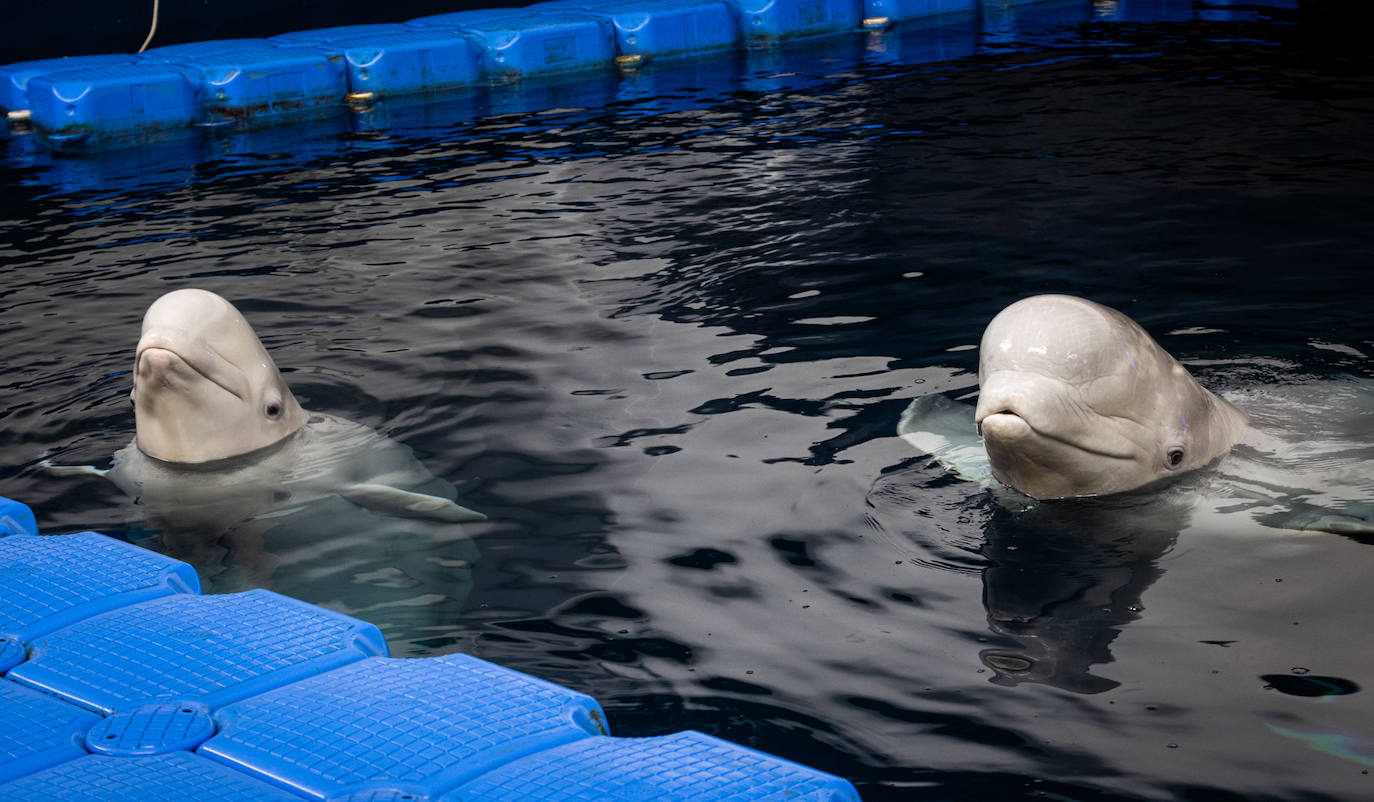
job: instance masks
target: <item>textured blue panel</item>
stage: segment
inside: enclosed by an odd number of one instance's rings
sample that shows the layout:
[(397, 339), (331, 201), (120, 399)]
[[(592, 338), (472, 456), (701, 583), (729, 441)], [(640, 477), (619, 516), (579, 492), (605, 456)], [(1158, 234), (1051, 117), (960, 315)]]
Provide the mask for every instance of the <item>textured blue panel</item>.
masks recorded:
[(352, 25), (292, 32), (272, 37), (271, 41), (279, 44), (291, 46), (300, 45), (323, 45), (347, 39), (355, 40), (361, 37), (393, 34), (402, 32), (406, 29), (406, 25), (395, 23)]
[(948, 13), (972, 11), (979, 5), (978, 0), (863, 0), (863, 15), (865, 19), (886, 18), (891, 21), (897, 21), (927, 17)]
[[(35, 517), (28, 506), (5, 497), (0, 497), (0, 536), (29, 534), (36, 535), (38, 531)], [(0, 98), (0, 107), (4, 106), (3, 98)], [(7, 88), (0, 85), (0, 92)]]
[(104, 54), (29, 61), (0, 66), (0, 110), (17, 110), (30, 108), (27, 98), (27, 84), (33, 76), (84, 68), (134, 63), (134, 56), (119, 54)]
[(368, 659), (232, 705), (219, 712), (220, 732), (200, 747), (200, 752), (310, 794), (330, 797), (397, 790), (431, 795), (485, 770), (538, 750), (605, 731), (598, 703), (586, 696), (463, 654), (423, 659)]
[(195, 91), (184, 74), (173, 66), (154, 62), (137, 62), (79, 69), (33, 76), (28, 82), (28, 96), (33, 122), (41, 132), (59, 139), (83, 137), (97, 133), (116, 134), (140, 130), (174, 129), (188, 126), (196, 115)]
[(577, 7), (611, 20), (620, 54), (663, 57), (703, 52), (736, 46), (740, 39), (740, 32), (732, 11), (725, 0), (618, 0), (614, 2), (598, 3), (593, 0), (557, 0), (532, 9)]
[(380, 96), (450, 89), (478, 82), (481, 76), (476, 52), (467, 38), (455, 31), (436, 29), (412, 29), (358, 39), (340, 40), (334, 44), (344, 53), (350, 91), (355, 92), (373, 92)]
[(142, 757), (120, 757), (89, 755), (57, 765), (0, 785), (0, 802), (165, 802), (173, 800), (194, 800), (198, 802), (301, 802), (299, 798), (190, 752), (174, 752), (166, 754)]
[(149, 49), (137, 55), (138, 60), (162, 62), (175, 62), (189, 58), (201, 57), (225, 51), (254, 46), (271, 46), (267, 39), (245, 38), (243, 39), (230, 39), (183, 43)]
[(862, 18), (862, 0), (730, 0), (739, 15), (743, 36), (747, 39), (775, 39), (797, 37), (859, 29)]
[(27, 655), (24, 647), (19, 641), (5, 637), (0, 637), (0, 675), (4, 674), (7, 670), (23, 661)]
[(0, 783), (62, 761), (69, 760), (85, 754), (81, 746), (82, 737), (88, 728), (101, 720), (95, 714), (47, 695), (0, 678)]
[(25, 643), (54, 630), (108, 610), (168, 594), (199, 592), (199, 580), (189, 565), (100, 534), (89, 532), (58, 536), (0, 538), (0, 634)]
[(341, 60), (322, 47), (279, 47), (266, 44), (250, 44), (201, 54), (189, 54), (180, 61), (197, 84), (201, 107), (200, 124), (212, 124), (255, 119), (309, 111), (323, 107), (340, 107), (347, 92), (347, 81)]
[(859, 797), (849, 782), (801, 765), (695, 732), (689, 731), (655, 738), (627, 739), (598, 737), (571, 742), (501, 766), (445, 794), (439, 802), (640, 802), (858, 802)]
[(612, 67), (616, 53), (614, 37), (609, 23), (604, 19), (580, 11), (558, 10), (541, 12), (521, 9), (498, 9), (461, 12), (411, 20), (411, 27), (445, 28), (466, 32), (476, 39), (484, 76), (487, 80), (504, 81), (516, 80), (524, 76)]
[(172, 751), (192, 749), (214, 734), (215, 724), (205, 706), (192, 703), (167, 703), (149, 705), (112, 715), (91, 728), (84, 741), (86, 748), (92, 752), (126, 756), (159, 754)]
[(215, 596), (174, 595), (126, 607), (68, 626), (31, 643), (29, 660), (10, 670), (8, 677), (105, 713), (158, 701), (196, 701), (213, 708), (365, 657), (386, 653), (385, 641), (374, 625), (263, 590)]

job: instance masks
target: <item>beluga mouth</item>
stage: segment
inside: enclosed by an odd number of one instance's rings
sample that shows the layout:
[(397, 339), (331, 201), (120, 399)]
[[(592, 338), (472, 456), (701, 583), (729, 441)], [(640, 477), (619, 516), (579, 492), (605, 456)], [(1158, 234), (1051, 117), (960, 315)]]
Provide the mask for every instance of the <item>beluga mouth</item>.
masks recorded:
[[(192, 343), (192, 348), (185, 348), (175, 335), (154, 332), (142, 337), (136, 351), (135, 366), (135, 375), (142, 378), (160, 377), (165, 381), (179, 371), (193, 373), (237, 398), (246, 402), (249, 394), (248, 382), (242, 371), (205, 343)], [(201, 355), (193, 360), (182, 354), (187, 351), (194, 351)]]

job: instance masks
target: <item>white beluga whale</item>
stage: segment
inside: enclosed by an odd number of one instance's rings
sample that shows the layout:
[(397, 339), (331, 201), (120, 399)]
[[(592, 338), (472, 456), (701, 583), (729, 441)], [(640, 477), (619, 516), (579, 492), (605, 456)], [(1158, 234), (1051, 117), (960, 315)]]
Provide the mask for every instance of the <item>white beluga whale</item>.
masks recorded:
[[(1248, 508), (1265, 524), (1362, 536), (1374, 533), (1374, 524), (1359, 506), (1369, 504), (1374, 464), (1366, 435), (1353, 430), (1370, 425), (1374, 393), (1361, 381), (1335, 382), (1324, 388), (1280, 388), (1279, 399), (1303, 398), (1308, 405), (1325, 396), (1333, 409), (1309, 411), (1320, 417), (1340, 417), (1350, 425), (1329, 434), (1310, 464), (1323, 466), (1323, 475), (1314, 475), (1294, 456), (1311, 441), (1299, 433), (1261, 430), (1240, 406), (1202, 387), (1187, 370), (1134, 321), (1114, 309), (1071, 295), (1040, 295), (1013, 302), (990, 322), (981, 339), (976, 407), (938, 394), (916, 398), (903, 413), (897, 434), (921, 451), (937, 458), (960, 477), (985, 484), (1004, 496), (1009, 487), (1031, 502), (1145, 492), (1188, 474), (1191, 486), (1230, 501), (1228, 509)], [(1275, 399), (1253, 391), (1237, 398), (1272, 411)]]
[(1013, 303), (996, 316), (984, 331), (979, 354), (979, 397), (975, 413), (994, 477), (1038, 500), (1103, 495), (1135, 489), (1167, 476), (1202, 467), (1228, 451), (1243, 436), (1247, 417), (1234, 406), (1201, 387), (1184, 368), (1131, 319), (1117, 311), (1081, 298), (1044, 294)]
[[(486, 517), (455, 502), (455, 488), (423, 467), (410, 449), (361, 424), (322, 413), (303, 410), (250, 325), (231, 303), (208, 290), (180, 289), (158, 298), (145, 313), (133, 370), (134, 439), (113, 455), (111, 468), (47, 465), (58, 475), (99, 475), (110, 480), (140, 504), (145, 518), (171, 552), (195, 551), (210, 543), (259, 576), (267, 532), (315, 555), (328, 548), (310, 540), (399, 533), (446, 542), (464, 538), (459, 524)], [(475, 550), (467, 545), (465, 560), (475, 560)], [(224, 554), (205, 559), (225, 561)]]

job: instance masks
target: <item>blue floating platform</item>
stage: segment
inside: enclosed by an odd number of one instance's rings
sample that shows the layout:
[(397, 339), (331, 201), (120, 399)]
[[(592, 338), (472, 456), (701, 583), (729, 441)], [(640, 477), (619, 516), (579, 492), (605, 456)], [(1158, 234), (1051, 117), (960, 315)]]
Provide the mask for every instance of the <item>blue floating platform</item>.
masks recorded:
[(212, 55), (219, 52), (249, 47), (273, 46), (267, 39), (247, 39), (231, 39), (184, 43), (153, 48), (138, 54), (138, 60), (153, 62), (176, 62), (191, 57)]
[(120, 54), (95, 55), (37, 60), (0, 66), (0, 110), (9, 111), (29, 110), (28, 91), (29, 80), (35, 76), (89, 68), (135, 63), (135, 56)]
[(84, 755), (83, 738), (88, 729), (102, 720), (96, 714), (8, 680), (0, 679), (0, 783)]
[(193, 702), (215, 707), (366, 657), (386, 653), (385, 640), (373, 625), (265, 590), (211, 596), (179, 594), (121, 608), (65, 627), (30, 643), (28, 660), (8, 672), (7, 677), (105, 714), (165, 701)]
[(182, 751), (144, 757), (116, 757), (90, 754), (52, 766), (0, 785), (0, 802), (162, 802), (172, 800), (195, 800), (199, 802), (301, 802), (301, 798), (193, 753)]
[(385, 36), (403, 32), (406, 28), (405, 24), (393, 23), (380, 23), (342, 26), (293, 32), (271, 37), (270, 42), (288, 46), (309, 45), (328, 45), (340, 40), (355, 40), (360, 37)]
[(0, 636), (24, 645), (58, 629), (131, 604), (172, 594), (197, 594), (201, 583), (190, 565), (93, 532), (56, 536), (15, 536), (0, 538)]
[(652, 800), (857, 802), (858, 796), (845, 780), (695, 732), (641, 739), (611, 738), (600, 705), (588, 696), (467, 655), (392, 660), (380, 632), (371, 624), (264, 590), (204, 597), (189, 565), (94, 533), (42, 537), (24, 505), (0, 497), (0, 518), (9, 533), (0, 538), (0, 627), (0, 718), (0, 801), (126, 802), (191, 798), (199, 800), (406, 800), (412, 802)]
[[(0, 106), (21, 131), (27, 120), (53, 149), (105, 148), (150, 141), (147, 134), (200, 126), (277, 124), (306, 115), (318, 119), (325, 130), (348, 110), (369, 115), (353, 127), (366, 131), (407, 114), (372, 114), (379, 100), (393, 96), (441, 93), (481, 84), (511, 85), (528, 78), (550, 79), (524, 89), (533, 99), (561, 80), (565, 89), (597, 70), (615, 80), (614, 64), (629, 68), (651, 60), (694, 56), (743, 47), (747, 61), (779, 40), (858, 32), (961, 13), (978, 18), (986, 42), (1017, 41), (1020, 26), (1037, 23), (1033, 3), (1023, 18), (1015, 10), (1024, 0), (985, 3), (981, 0), (552, 0), (525, 7), (459, 11), (400, 22), (342, 26), (286, 33), (266, 39), (232, 39), (162, 46), (143, 53), (53, 59), (0, 66)], [(879, 59), (891, 62), (907, 51), (922, 61), (942, 56), (940, 45), (903, 47), (870, 42)]]
[(462, 654), (425, 659), (372, 658), (229, 706), (217, 715), (222, 730), (200, 748), (200, 752), (309, 795), (324, 797), (387, 793), (433, 796), (465, 779), (517, 758), (572, 740), (605, 734), (604, 714), (592, 698)]
[(512, 762), (464, 784), (441, 797), (439, 802), (530, 802), (600, 802), (604, 800), (711, 800), (715, 802), (844, 802), (857, 799), (852, 786), (837, 777), (693, 731), (666, 736), (638, 739), (599, 737), (579, 740)]
[(81, 68), (32, 76), (27, 83), (27, 98), (33, 124), (52, 141), (68, 141), (96, 136), (123, 135), (186, 128), (195, 120), (198, 110), (194, 88), (185, 74), (174, 66), (155, 62), (135, 62)]
[(370, 93), (377, 98), (394, 95), (444, 91), (478, 83), (482, 76), (476, 48), (466, 36), (450, 30), (421, 28), (352, 39), (339, 40), (333, 44), (341, 51), (346, 64), (349, 88), (352, 93)]
[(181, 702), (146, 705), (131, 711), (117, 713), (102, 720), (88, 731), (84, 740), (85, 748), (93, 753), (123, 756), (151, 755), (193, 749), (211, 736), (217, 727), (205, 705)]
[(174, 57), (196, 86), (200, 112), (196, 122), (205, 125), (313, 113), (321, 109), (339, 110), (341, 101), (347, 92), (347, 81), (341, 60), (329, 48), (310, 46), (288, 47), (251, 43), (234, 45), (222, 43), (199, 50), (187, 46)]
[(409, 23), (412, 27), (458, 31), (473, 39), (484, 79), (490, 82), (505, 83), (547, 74), (613, 68), (616, 53), (615, 42), (610, 25), (605, 19), (582, 12), (556, 9), (543, 11), (531, 8), (463, 11), (415, 19)]
[(863, 17), (861, 0), (730, 0), (739, 16), (745, 40), (776, 40), (860, 30)]
[(36, 520), (32, 512), (26, 505), (0, 497), (0, 536), (29, 534), (35, 536), (38, 532)]
[(553, 8), (580, 10), (609, 20), (613, 28), (618, 52), (623, 64), (626, 57), (665, 58), (699, 54), (734, 47), (740, 43), (741, 35), (734, 13), (726, 0), (616, 0), (599, 4), (593, 0), (555, 0), (533, 7), (538, 9)]

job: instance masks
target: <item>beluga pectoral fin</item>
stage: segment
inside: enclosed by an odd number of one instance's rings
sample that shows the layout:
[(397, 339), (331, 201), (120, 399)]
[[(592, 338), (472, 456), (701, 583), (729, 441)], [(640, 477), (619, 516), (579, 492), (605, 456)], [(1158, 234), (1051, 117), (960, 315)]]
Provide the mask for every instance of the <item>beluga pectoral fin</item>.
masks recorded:
[(992, 478), (987, 455), (977, 431), (973, 405), (953, 400), (940, 393), (916, 398), (905, 408), (898, 425), (898, 435), (919, 451), (930, 455), (962, 479), (974, 482), (986, 482)]
[(1305, 514), (1296, 515), (1284, 522), (1284, 527), (1301, 531), (1330, 533), (1347, 536), (1363, 541), (1374, 539), (1374, 520), (1352, 515), (1316, 510)]
[(487, 516), (441, 497), (407, 491), (383, 484), (358, 483), (342, 487), (337, 491), (342, 497), (358, 506), (383, 515), (458, 523), (487, 520)]
[(38, 463), (43, 470), (51, 476), (68, 478), (73, 477), (91, 477), (104, 478), (109, 474), (109, 470), (98, 468), (92, 465), (62, 465), (54, 463), (51, 459), (45, 456)]

